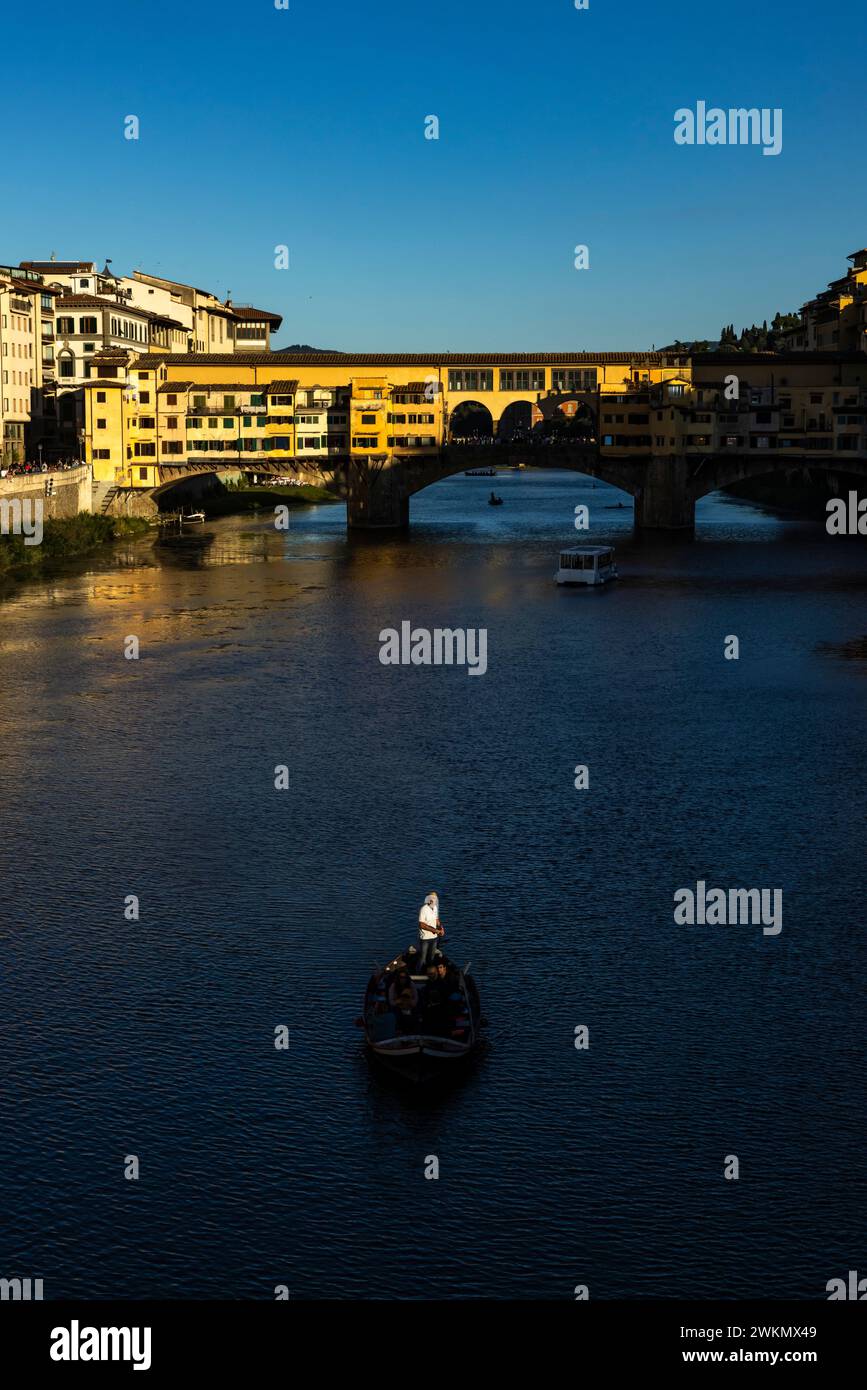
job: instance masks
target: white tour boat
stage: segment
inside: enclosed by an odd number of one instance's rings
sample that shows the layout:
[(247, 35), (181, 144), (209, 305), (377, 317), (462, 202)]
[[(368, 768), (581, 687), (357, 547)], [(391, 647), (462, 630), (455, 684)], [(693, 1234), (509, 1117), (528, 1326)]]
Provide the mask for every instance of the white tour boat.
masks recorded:
[(601, 585), (617, 577), (617, 570), (614, 558), (614, 549), (610, 546), (583, 546), (562, 550), (559, 555), (559, 567), (554, 577), (558, 584)]

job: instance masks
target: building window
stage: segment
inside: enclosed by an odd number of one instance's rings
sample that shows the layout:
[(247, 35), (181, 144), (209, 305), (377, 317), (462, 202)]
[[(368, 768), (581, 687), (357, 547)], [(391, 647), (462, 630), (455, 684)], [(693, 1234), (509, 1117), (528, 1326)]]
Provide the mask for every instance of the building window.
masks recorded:
[(74, 319), (70, 317), (59, 317), (57, 320), (57, 333), (67, 335), (74, 333)]
[(177, 405), (177, 395), (171, 393), (166, 395), (166, 403), (169, 405)]
[(106, 429), (106, 419), (102, 418), (98, 418), (96, 421), (96, 429)]
[(585, 390), (595, 390), (597, 383), (597, 368), (589, 369), (552, 369), (552, 390), (560, 392)]
[(545, 369), (528, 369), (524, 370), (500, 370), (500, 391), (525, 391), (532, 390), (537, 391), (544, 390), (545, 384)]
[(469, 370), (457, 369), (449, 371), (449, 390), (462, 392), (469, 391), (493, 391), (493, 369)]
[(97, 403), (104, 403), (106, 400), (106, 392), (102, 391), (98, 391), (96, 394)]
[(79, 323), (79, 332), (82, 334), (95, 334), (98, 330), (98, 323), (95, 317), (90, 316), (80, 318)]

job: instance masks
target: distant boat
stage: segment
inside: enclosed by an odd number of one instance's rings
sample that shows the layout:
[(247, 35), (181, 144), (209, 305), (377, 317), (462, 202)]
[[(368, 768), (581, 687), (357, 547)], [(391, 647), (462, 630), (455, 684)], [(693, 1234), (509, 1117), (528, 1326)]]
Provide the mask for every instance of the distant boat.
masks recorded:
[(405, 1020), (388, 1002), (389, 987), (411, 956), (395, 958), (384, 970), (376, 969), (365, 989), (363, 1017), (357, 1021), (364, 1028), (367, 1047), (373, 1057), (393, 1073), (412, 1083), (426, 1083), (453, 1078), (479, 1044), (480, 1006), (478, 991), (467, 964), (463, 970), (453, 968), (450, 995), (432, 1014), (425, 1007), (425, 994), (428, 984), (426, 975), (410, 974), (419, 1002)]
[(203, 523), (205, 520), (205, 513), (201, 511), (182, 515), (181, 519), (182, 523)]
[(491, 467), (487, 469), (471, 470), (465, 470), (464, 476), (471, 477), (492, 477), (497, 476), (495, 469)]
[(492, 492), (488, 500), (488, 504), (492, 506), (498, 506), (503, 504), (503, 498), (497, 496)]
[(617, 577), (617, 570), (614, 558), (614, 548), (609, 546), (589, 546), (569, 548), (560, 552), (558, 569), (554, 577), (558, 584), (593, 586), (603, 585)]

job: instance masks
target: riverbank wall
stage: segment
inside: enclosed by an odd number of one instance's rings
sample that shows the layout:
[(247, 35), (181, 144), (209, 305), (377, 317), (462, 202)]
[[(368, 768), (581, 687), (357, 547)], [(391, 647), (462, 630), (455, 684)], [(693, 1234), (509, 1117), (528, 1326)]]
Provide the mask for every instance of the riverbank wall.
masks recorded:
[(45, 519), (58, 520), (72, 517), (81, 512), (91, 511), (93, 498), (91, 468), (86, 465), (74, 469), (8, 476), (0, 479), (0, 500), (28, 502), (31, 508), (38, 499), (42, 502), (42, 514)]

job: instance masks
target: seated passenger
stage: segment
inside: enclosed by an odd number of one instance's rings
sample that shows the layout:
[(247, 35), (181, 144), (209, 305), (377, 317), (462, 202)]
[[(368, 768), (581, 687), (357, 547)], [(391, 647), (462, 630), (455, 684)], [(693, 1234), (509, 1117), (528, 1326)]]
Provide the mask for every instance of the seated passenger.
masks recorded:
[(417, 1025), (417, 992), (413, 989), (405, 989), (395, 997), (394, 1014), (397, 1032), (405, 1034), (415, 1032)]
[(393, 1008), (396, 1004), (399, 996), (407, 991), (411, 996), (413, 1009), (418, 1003), (418, 994), (407, 969), (402, 969), (397, 971), (394, 979), (390, 985), (388, 992), (388, 1002)]
[(437, 962), (437, 969), (438, 979), (449, 994), (458, 987), (458, 983), (457, 972), (452, 964), (444, 957)]

